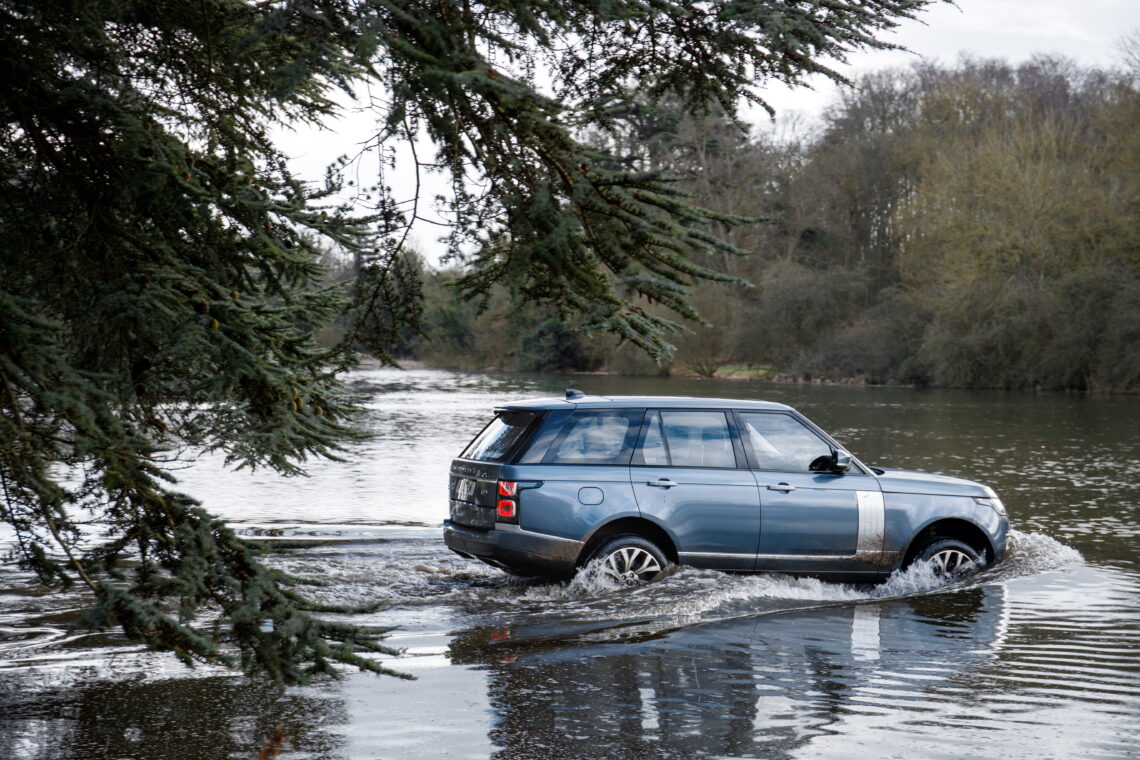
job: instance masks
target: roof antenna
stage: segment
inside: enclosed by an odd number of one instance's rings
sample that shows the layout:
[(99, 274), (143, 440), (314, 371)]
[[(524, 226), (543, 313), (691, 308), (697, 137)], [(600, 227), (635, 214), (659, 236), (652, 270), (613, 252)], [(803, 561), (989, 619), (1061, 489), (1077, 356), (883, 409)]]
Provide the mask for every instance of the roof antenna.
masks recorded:
[(580, 390), (572, 388), (567, 388), (565, 392), (565, 397), (567, 401), (577, 400), (583, 398), (585, 394)]

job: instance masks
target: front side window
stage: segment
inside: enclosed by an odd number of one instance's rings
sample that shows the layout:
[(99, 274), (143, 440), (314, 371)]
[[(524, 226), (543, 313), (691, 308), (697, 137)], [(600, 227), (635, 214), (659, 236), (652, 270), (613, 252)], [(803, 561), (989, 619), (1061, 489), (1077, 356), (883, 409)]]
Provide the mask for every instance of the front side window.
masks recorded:
[(604, 410), (573, 413), (567, 420), (558, 439), (553, 442), (542, 462), (548, 464), (628, 464), (632, 452), (634, 439), (640, 427), (643, 414), (641, 410)]
[(724, 468), (735, 468), (736, 462), (731, 433), (725, 413), (714, 411), (665, 411), (649, 413), (634, 464), (665, 466)]
[(758, 469), (797, 472), (809, 472), (811, 463), (820, 456), (831, 456), (831, 447), (804, 424), (789, 415), (780, 413), (754, 413), (744, 412), (739, 414), (743, 435), (752, 450)]
[(525, 434), (533, 422), (540, 417), (536, 413), (520, 411), (501, 411), (468, 446), (459, 458), (493, 462), (504, 461), (513, 447)]

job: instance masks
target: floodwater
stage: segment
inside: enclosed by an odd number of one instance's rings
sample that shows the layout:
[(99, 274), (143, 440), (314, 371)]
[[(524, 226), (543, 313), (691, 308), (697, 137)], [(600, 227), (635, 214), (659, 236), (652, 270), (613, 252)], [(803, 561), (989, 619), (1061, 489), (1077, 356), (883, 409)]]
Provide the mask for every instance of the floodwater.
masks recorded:
[[(309, 479), (282, 479), (270, 473), (228, 472), (213, 458), (190, 464), (179, 473), (184, 488), (247, 535), (288, 544), (271, 562), (328, 582), (314, 593), (328, 601), (389, 603), (357, 622), (400, 625), (389, 641), (406, 652), (387, 664), (417, 677), (410, 682), (347, 671), (344, 679), (282, 690), (206, 667), (192, 670), (113, 635), (72, 630), (84, 598), (44, 591), (9, 565), (0, 569), (0, 759), (237, 758), (576, 758), (1133, 758), (1140, 749), (1140, 400), (579, 376), (569, 379), (377, 369), (354, 373), (351, 386), (367, 399), (370, 440), (352, 448), (344, 462), (311, 462)], [(763, 398), (794, 404), (867, 462), (971, 477), (993, 485), (1007, 505), (1014, 530), (1007, 559), (968, 582), (942, 587), (919, 569), (873, 588), (682, 569), (647, 587), (616, 591), (585, 575), (565, 585), (522, 582), (448, 552), (440, 540), (448, 463), (502, 401), (561, 392), (567, 383), (594, 393), (644, 393)]]

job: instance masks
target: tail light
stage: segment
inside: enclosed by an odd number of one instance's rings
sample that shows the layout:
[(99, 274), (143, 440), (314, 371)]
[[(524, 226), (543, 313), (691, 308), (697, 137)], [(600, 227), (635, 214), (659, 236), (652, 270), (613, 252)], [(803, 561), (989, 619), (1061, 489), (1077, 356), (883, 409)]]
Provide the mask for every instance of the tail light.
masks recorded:
[(519, 502), (521, 498), (521, 491), (538, 488), (542, 485), (542, 481), (513, 481), (501, 480), (497, 482), (496, 522), (519, 524)]
[(497, 521), (514, 523), (518, 523), (518, 504), (517, 500), (518, 488), (518, 481), (498, 481), (498, 498), (496, 511)]

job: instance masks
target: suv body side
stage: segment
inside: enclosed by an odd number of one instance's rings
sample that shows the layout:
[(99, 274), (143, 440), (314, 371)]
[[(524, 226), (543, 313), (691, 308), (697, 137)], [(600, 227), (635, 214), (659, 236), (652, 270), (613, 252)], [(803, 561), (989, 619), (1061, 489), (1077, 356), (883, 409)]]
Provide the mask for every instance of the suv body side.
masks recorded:
[[(566, 577), (587, 560), (602, 538), (630, 533), (652, 539), (670, 559), (688, 565), (734, 571), (772, 571), (853, 580), (874, 580), (884, 577), (910, 559), (918, 537), (937, 530), (967, 537), (994, 560), (1005, 551), (1005, 516), (982, 502), (997, 499), (991, 489), (970, 481), (918, 473), (877, 471), (853, 459), (845, 470), (819, 471), (817, 457), (850, 456), (829, 436), (789, 406), (765, 402), (657, 397), (597, 398), (527, 401), (496, 410), (496, 420), (514, 421), (518, 429), (493, 421), (453, 463), (450, 481), (451, 515), (444, 529), (446, 544), (457, 552), (515, 572)], [(520, 490), (508, 499), (518, 510), (512, 518), (497, 517), (494, 506), (500, 482)]]

